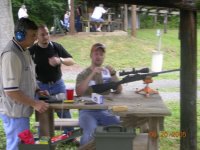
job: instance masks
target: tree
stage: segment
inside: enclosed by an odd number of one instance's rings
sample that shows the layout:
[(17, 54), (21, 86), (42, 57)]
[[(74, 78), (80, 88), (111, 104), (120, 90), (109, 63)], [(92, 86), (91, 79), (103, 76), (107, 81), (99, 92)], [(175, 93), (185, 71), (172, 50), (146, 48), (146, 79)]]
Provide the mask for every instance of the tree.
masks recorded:
[(11, 0), (1, 0), (0, 7), (1, 12), (0, 15), (0, 23), (1, 21), (0, 26), (0, 51), (2, 51), (6, 45), (9, 40), (13, 37), (14, 31), (14, 27), (12, 11)]
[(12, 0), (12, 1), (14, 20), (17, 20), (17, 13), (20, 7), (23, 3), (25, 4), (29, 15), (29, 18), (34, 21), (38, 24), (45, 24), (49, 27), (53, 26), (54, 18), (55, 14), (59, 19), (59, 20), (63, 20), (64, 15), (68, 4), (67, 5), (67, 0), (36, 0), (38, 1), (32, 0)]

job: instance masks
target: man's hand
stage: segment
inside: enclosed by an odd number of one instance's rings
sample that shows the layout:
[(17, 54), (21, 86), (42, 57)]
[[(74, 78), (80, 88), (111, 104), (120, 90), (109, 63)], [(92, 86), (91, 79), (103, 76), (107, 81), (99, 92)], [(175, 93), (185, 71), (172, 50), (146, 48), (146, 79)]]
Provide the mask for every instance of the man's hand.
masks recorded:
[(36, 102), (35, 100), (35, 105), (33, 107), (35, 110), (41, 113), (45, 112), (49, 107), (49, 104), (44, 102), (44, 101), (37, 100)]
[(106, 66), (106, 67), (109, 71), (111, 75), (112, 76), (116, 75), (116, 71), (114, 70), (115, 69), (110, 66)]
[(38, 96), (49, 96), (50, 95), (48, 91), (46, 90), (42, 91), (39, 91), (37, 92)]
[(103, 69), (102, 67), (95, 67), (92, 72), (93, 75), (98, 74), (102, 73), (100, 72), (104, 70)]
[(61, 62), (61, 61), (59, 57), (56, 57), (54, 56), (48, 59), (49, 60), (49, 64), (54, 67), (62, 63)]

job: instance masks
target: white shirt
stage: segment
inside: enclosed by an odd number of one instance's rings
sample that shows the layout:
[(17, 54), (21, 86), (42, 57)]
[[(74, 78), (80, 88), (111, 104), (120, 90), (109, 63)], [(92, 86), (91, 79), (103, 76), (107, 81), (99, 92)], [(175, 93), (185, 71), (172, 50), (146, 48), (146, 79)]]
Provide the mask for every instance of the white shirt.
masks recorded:
[(103, 14), (107, 12), (103, 7), (98, 7), (100, 6), (96, 7), (95, 8), (91, 17), (92, 18), (96, 19), (100, 19), (101, 18)]
[(21, 18), (28, 18), (27, 9), (25, 8), (20, 8), (18, 12), (18, 16), (19, 20)]

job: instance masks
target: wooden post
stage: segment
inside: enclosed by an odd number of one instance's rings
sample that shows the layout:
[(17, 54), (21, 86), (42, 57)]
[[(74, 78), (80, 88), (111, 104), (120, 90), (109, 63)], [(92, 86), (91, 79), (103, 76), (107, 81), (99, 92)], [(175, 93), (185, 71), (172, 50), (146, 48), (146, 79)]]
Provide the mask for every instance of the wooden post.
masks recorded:
[(157, 15), (157, 13), (154, 17), (153, 15), (154, 21), (154, 27), (156, 27), (157, 21), (157, 17), (158, 19)]
[(43, 113), (40, 113), (38, 116), (38, 121), (40, 122), (39, 127), (40, 138), (42, 136), (46, 136), (53, 137), (54, 135), (54, 121), (53, 112), (55, 112), (51, 109), (49, 109)]
[(127, 31), (128, 27), (128, 13), (127, 4), (125, 4), (124, 7), (124, 31)]
[(164, 16), (164, 22), (163, 20), (164, 26), (164, 33), (167, 33), (167, 26), (168, 20), (168, 16), (167, 12)]
[(70, 13), (70, 28), (69, 32), (71, 35), (75, 34), (75, 23), (74, 10), (74, 0), (71, 0), (70, 4), (71, 8)]
[(181, 10), (180, 13), (180, 28), (181, 50), (181, 76), (180, 74), (181, 80), (181, 122), (180, 127), (181, 125), (181, 131), (179, 132), (185, 132), (186, 134), (185, 136), (181, 136), (180, 147), (181, 150), (197, 150), (197, 112), (196, 108), (197, 90), (197, 27), (196, 29), (197, 21), (197, 12), (193, 11), (185, 10)]
[(135, 37), (136, 37), (136, 26), (137, 22), (136, 17), (136, 5), (132, 5), (131, 8), (131, 14), (132, 20), (131, 27), (132, 25), (131, 30), (131, 35)]

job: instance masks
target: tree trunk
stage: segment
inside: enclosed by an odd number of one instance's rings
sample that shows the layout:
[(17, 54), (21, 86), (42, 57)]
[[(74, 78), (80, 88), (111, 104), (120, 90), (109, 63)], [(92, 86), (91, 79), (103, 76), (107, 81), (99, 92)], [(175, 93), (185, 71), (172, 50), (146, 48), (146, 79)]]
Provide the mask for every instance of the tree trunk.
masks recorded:
[(0, 5), (0, 11), (1, 9), (0, 18), (0, 23), (1, 21), (0, 26), (0, 50), (1, 52), (11, 38), (13, 37), (14, 31), (14, 25), (12, 11), (12, 7), (11, 0), (1, 0)]
[(128, 29), (128, 9), (127, 6), (128, 8), (127, 4), (124, 4), (124, 31), (127, 31)]
[(131, 27), (132, 25), (131, 30), (131, 35), (134, 37), (136, 37), (136, 26), (137, 22), (136, 17), (137, 13), (136, 15), (136, 5), (132, 5), (131, 8), (131, 19), (132, 17), (131, 22), (132, 20)]
[(74, 33), (75, 35), (75, 25), (74, 12), (74, 0), (70, 0), (71, 5), (70, 3), (71, 8), (70, 13), (70, 29), (69, 34), (73, 35)]

